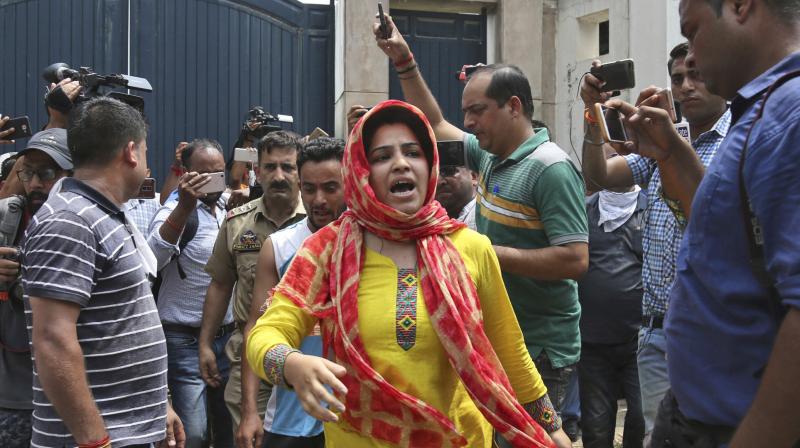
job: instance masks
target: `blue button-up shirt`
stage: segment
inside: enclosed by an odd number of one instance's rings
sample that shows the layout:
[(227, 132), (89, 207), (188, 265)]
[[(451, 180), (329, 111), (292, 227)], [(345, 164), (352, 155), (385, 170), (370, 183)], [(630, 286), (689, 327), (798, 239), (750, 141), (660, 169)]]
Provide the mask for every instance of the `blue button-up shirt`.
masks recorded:
[[(678, 252), (683, 235), (683, 231), (673, 214), (661, 196), (662, 181), (660, 171), (655, 161), (632, 153), (632, 155), (624, 156), (633, 175), (634, 182), (647, 189), (648, 199), (648, 209), (646, 213), (642, 239), (643, 255), (642, 276), (643, 286), (642, 315), (646, 317), (663, 317), (667, 310), (670, 292), (675, 279), (676, 261)], [(730, 111), (726, 111), (712, 129), (699, 135), (692, 145), (703, 165), (707, 167), (728, 131), (731, 120)]]
[[(687, 417), (709, 424), (736, 426), (744, 416), (753, 400), (781, 322), (771, 312), (768, 290), (756, 277), (749, 263), (749, 245), (741, 202), (739, 179), (739, 163), (746, 137), (764, 93), (782, 75), (800, 68), (800, 53), (794, 53), (740, 89), (731, 106), (733, 124), (696, 192), (686, 233), (678, 257), (676, 282), (673, 288), (666, 324), (668, 366), (671, 386), (682, 411)], [(783, 305), (800, 308), (800, 139), (800, 78), (794, 78), (774, 92), (767, 103), (761, 120), (754, 126), (749, 140), (744, 175), (744, 183), (763, 231), (766, 265)]]

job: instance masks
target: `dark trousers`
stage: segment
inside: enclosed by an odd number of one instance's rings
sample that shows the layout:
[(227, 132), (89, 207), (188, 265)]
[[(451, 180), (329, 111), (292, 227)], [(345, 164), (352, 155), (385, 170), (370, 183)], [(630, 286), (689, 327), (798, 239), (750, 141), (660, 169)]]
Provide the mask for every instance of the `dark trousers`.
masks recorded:
[(706, 425), (689, 419), (683, 415), (672, 392), (668, 390), (659, 406), (651, 439), (650, 448), (716, 448), (727, 443), (733, 435), (734, 428), (710, 425)]
[(644, 419), (642, 411), (637, 365), (637, 339), (633, 338), (630, 342), (619, 344), (596, 344), (582, 343), (581, 359), (578, 365), (581, 409), (581, 427), (583, 435), (583, 447), (588, 448), (613, 448), (617, 411), (617, 401), (621, 396), (627, 401), (627, 411), (624, 425), (623, 448), (642, 448), (644, 433)]
[(262, 444), (262, 448), (324, 448), (325, 444), (324, 433), (311, 437), (295, 437), (265, 432)]

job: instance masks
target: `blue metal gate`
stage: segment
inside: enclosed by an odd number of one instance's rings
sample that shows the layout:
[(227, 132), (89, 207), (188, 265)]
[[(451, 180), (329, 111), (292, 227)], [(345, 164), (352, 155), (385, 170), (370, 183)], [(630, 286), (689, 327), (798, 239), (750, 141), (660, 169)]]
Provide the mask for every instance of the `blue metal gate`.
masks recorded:
[[(438, 13), (416, 11), (392, 10), (392, 17), (399, 30), (410, 45), (427, 83), (438, 102), (446, 119), (454, 125), (461, 127), (463, 123), (463, 115), (461, 111), (461, 98), (464, 85), (455, 79), (455, 74), (465, 64), (486, 63), (486, 15), (466, 14)], [(390, 66), (390, 98), (403, 99), (402, 89), (394, 71)]]
[(7, 115), (30, 115), (34, 128), (48, 121), (42, 103), (43, 88), (42, 69), (53, 62), (65, 62), (73, 66), (92, 66), (99, 74), (124, 73), (147, 78), (154, 88), (154, 93), (145, 93), (146, 113), (150, 127), (148, 142), (150, 165), (155, 176), (162, 179), (173, 157), (176, 142), (201, 137), (216, 138), (228, 149), (234, 143), (244, 115), (251, 106), (262, 105), (268, 112), (294, 115), (294, 123), (283, 127), (304, 134), (318, 126), (327, 130), (333, 130), (333, 8), (326, 5), (305, 5), (293, 0), (71, 0), (0, 0), (0, 42), (4, 43), (4, 63), (0, 71), (0, 113)]

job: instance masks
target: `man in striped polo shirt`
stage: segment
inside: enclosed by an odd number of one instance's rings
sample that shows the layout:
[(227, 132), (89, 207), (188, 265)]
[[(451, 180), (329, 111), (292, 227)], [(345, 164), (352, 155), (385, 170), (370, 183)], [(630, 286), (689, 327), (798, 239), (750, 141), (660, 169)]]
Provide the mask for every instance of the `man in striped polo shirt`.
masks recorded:
[(564, 151), (550, 141), (547, 129), (532, 127), (533, 104), (530, 84), (518, 67), (503, 64), (482, 66), (470, 75), (462, 96), (464, 125), (472, 134), (464, 132), (445, 120), (435, 99), (425, 83), (408, 45), (387, 16), (390, 38), (384, 39), (377, 23), (373, 28), (377, 44), (393, 62), (406, 100), (420, 108), (430, 121), (438, 140), (464, 139), (467, 167), (479, 173), (476, 215), (477, 230), (491, 238), (503, 272), (503, 278), (528, 349), (548, 389), (548, 393), (557, 410), (561, 410), (569, 378), (580, 355), (579, 319), (580, 311), (575, 280), (586, 272), (588, 265), (588, 231), (582, 178)]
[(48, 200), (35, 215), (26, 233), (23, 249), (23, 287), (34, 362), (32, 447), (97, 446), (183, 446), (183, 428), (167, 403), (167, 353), (164, 335), (150, 288), (149, 275), (155, 275), (155, 258), (138, 230), (126, 217), (121, 209), (123, 203), (136, 195), (146, 173), (146, 127), (142, 115), (127, 104), (109, 98), (97, 98), (86, 102), (72, 112), (68, 129), (68, 143), (74, 166), (74, 178), (67, 178), (54, 187)]

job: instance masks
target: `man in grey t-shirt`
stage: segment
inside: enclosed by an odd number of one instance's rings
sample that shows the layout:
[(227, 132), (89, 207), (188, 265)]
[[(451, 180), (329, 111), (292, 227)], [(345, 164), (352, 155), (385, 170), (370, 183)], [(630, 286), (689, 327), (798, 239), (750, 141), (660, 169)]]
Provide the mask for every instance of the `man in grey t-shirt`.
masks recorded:
[(146, 126), (140, 113), (122, 102), (104, 97), (87, 101), (72, 112), (68, 129), (68, 143), (74, 166), (74, 176), (53, 187), (50, 198), (35, 215), (26, 233), (23, 251), (23, 289), (34, 362), (32, 446), (112, 445), (116, 447), (154, 444), (183, 446), (184, 436), (180, 421), (167, 404), (167, 353), (164, 335), (150, 288), (149, 276), (155, 274), (155, 258), (138, 230), (124, 215), (122, 204), (137, 193), (146, 173)]

